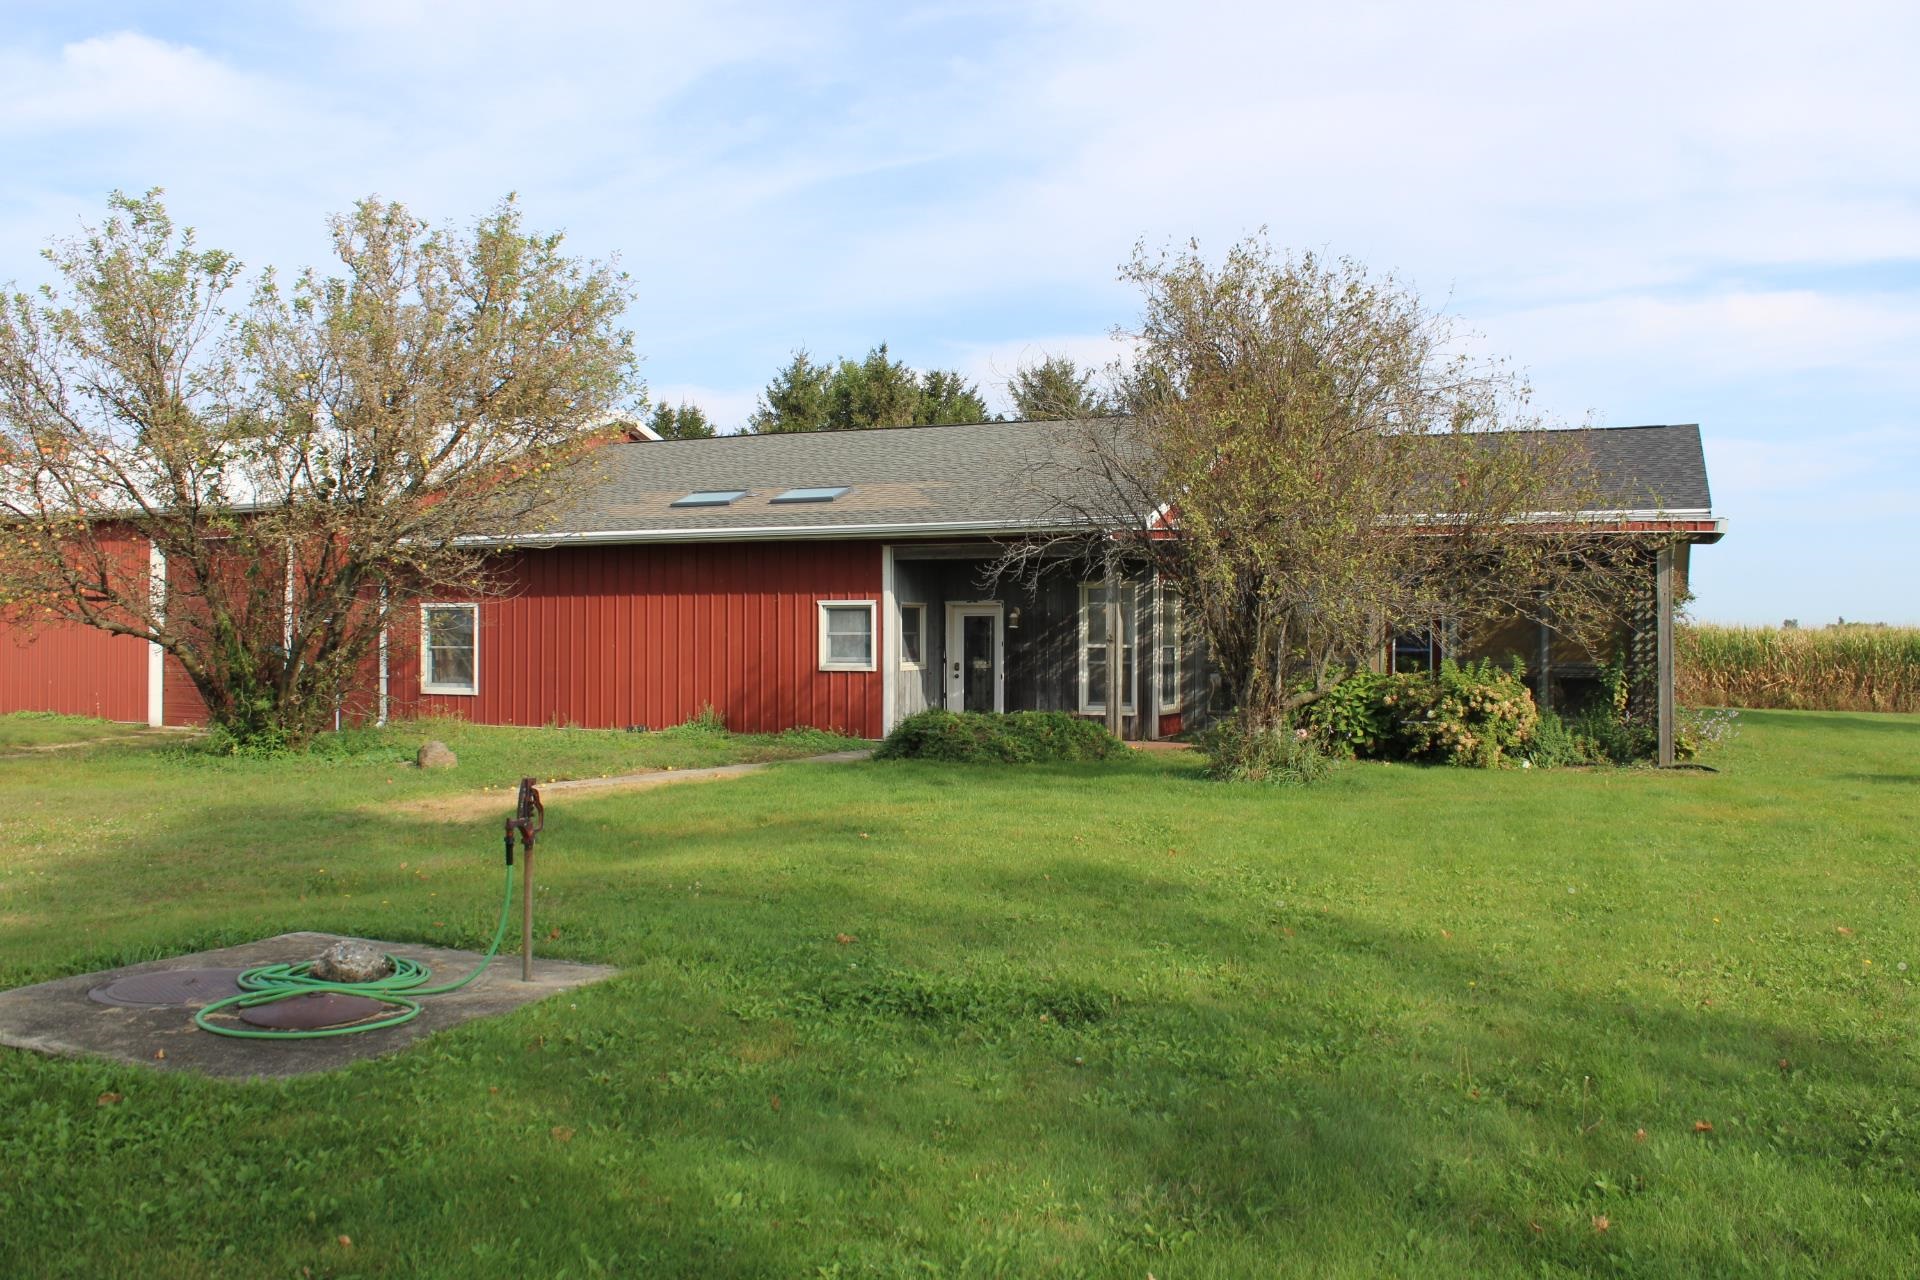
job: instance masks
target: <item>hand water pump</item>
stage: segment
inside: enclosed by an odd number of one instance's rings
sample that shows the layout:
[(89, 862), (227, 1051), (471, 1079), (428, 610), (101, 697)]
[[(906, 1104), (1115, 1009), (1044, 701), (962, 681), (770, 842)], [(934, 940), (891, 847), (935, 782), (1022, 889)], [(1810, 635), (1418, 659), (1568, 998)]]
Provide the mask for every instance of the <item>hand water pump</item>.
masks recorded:
[(517, 832), (522, 848), (522, 981), (533, 981), (533, 947), (534, 851), (537, 837), (544, 826), (544, 807), (534, 779), (528, 777), (521, 780), (515, 814), (505, 820), (504, 847), (507, 867), (513, 866), (515, 837)]
[[(491, 944), (476, 967), (458, 980), (431, 986), (432, 973), (424, 963), (389, 954), (387, 975), (362, 981), (332, 981), (313, 976), (313, 961), (263, 965), (244, 971), (235, 980), (239, 993), (205, 1005), (194, 1014), (194, 1025), (216, 1035), (259, 1040), (299, 1040), (359, 1033), (398, 1026), (420, 1015), (422, 998), (455, 992), (475, 981), (487, 969), (505, 938), (512, 902), (515, 838), (519, 838), (523, 867), (522, 904), (522, 981), (533, 981), (533, 865), (536, 840), (544, 825), (544, 806), (533, 778), (521, 779), (515, 813), (505, 821), (506, 884), (498, 924)], [(236, 1015), (246, 1021), (251, 1013), (308, 997), (328, 998), (358, 997), (377, 1017), (355, 1012), (344, 1022), (262, 1022), (244, 1026), (214, 1019), (219, 1015)]]

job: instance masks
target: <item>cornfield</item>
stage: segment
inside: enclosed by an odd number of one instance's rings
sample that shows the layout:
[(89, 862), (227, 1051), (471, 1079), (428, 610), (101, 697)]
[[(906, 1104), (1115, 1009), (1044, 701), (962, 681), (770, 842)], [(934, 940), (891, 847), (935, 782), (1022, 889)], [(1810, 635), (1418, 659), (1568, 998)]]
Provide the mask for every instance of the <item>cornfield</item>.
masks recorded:
[(1684, 705), (1803, 709), (1920, 712), (1920, 628), (1848, 625), (1811, 629), (1691, 625), (1676, 628), (1676, 699)]

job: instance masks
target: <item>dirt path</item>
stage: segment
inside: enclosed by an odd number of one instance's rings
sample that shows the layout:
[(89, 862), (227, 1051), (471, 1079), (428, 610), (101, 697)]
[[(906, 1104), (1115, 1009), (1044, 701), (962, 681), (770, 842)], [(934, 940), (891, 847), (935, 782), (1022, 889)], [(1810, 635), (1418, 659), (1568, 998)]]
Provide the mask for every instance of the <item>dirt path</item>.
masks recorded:
[[(542, 798), (550, 805), (556, 796), (639, 790), (684, 783), (724, 780), (760, 772), (777, 763), (827, 764), (851, 762), (870, 758), (872, 751), (856, 750), (774, 761), (746, 763), (693, 769), (663, 769), (599, 778), (570, 779), (540, 783)], [(507, 813), (513, 804), (511, 787), (492, 790), (473, 791), (426, 798), (394, 807), (396, 811), (432, 820), (462, 820)]]
[(107, 734), (91, 738), (47, 743), (17, 743), (0, 745), (0, 759), (76, 750), (106, 744), (142, 741), (153, 742), (190, 736), (199, 733), (200, 729), (171, 726), (156, 726), (137, 729), (123, 733)]

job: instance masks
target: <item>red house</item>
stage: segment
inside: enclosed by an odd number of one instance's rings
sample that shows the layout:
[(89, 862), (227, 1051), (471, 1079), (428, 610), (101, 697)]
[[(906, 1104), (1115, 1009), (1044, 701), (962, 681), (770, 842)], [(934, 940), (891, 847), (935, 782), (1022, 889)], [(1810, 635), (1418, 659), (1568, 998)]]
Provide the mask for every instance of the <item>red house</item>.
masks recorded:
[[(483, 723), (657, 728), (689, 719), (710, 704), (737, 731), (814, 726), (872, 738), (924, 707), (1060, 710), (1104, 718), (1114, 697), (1127, 737), (1171, 734), (1206, 713), (1211, 694), (1204, 653), (1182, 625), (1178, 600), (1151, 581), (1122, 583), (1119, 610), (1107, 610), (1107, 587), (1061, 568), (1028, 585), (986, 576), (1003, 540), (1044, 531), (1059, 520), (1041, 476), (1075, 445), (1082, 423), (993, 423), (961, 426), (623, 443), (600, 450), (578, 471), (573, 495), (540, 531), (478, 541), (498, 546), (508, 591), (483, 599), (433, 599), (393, 627), (356, 718), (445, 713)], [(15, 622), (0, 639), (0, 711), (49, 710), (160, 724), (192, 724), (205, 717), (190, 683), (153, 645), (63, 625), (32, 629)], [(1719, 538), (1696, 426), (1653, 426), (1587, 432), (1594, 464), (1621, 504), (1607, 515), (1705, 543)], [(1581, 654), (1557, 656), (1548, 636), (1503, 639), (1527, 658), (1542, 696), (1582, 678)], [(1436, 648), (1402, 639), (1392, 660), (1435, 659)]]

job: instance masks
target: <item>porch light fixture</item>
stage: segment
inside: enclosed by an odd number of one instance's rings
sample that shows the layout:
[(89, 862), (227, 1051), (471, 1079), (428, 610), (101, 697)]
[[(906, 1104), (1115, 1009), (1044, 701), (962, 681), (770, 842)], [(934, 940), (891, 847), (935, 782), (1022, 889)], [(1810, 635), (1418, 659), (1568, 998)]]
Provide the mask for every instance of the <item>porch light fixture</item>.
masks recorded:
[(719, 491), (695, 491), (670, 503), (670, 507), (694, 507), (727, 506), (747, 494), (746, 490), (721, 490)]
[(851, 486), (824, 486), (822, 487), (801, 487), (789, 489), (773, 497), (770, 502), (775, 504), (798, 503), (821, 503), (830, 502), (849, 492)]

